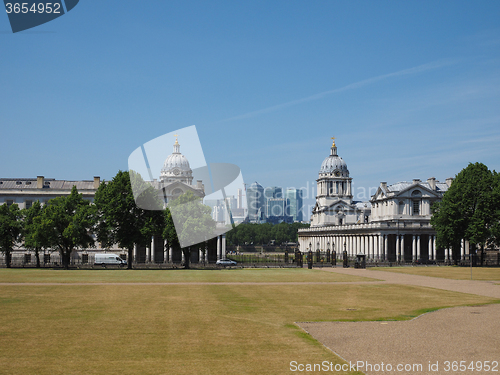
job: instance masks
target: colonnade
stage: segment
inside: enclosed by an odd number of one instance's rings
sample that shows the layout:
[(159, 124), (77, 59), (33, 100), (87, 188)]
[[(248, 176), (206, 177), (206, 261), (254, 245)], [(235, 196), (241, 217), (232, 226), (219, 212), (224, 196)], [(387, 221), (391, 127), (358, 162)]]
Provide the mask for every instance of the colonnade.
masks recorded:
[[(217, 236), (217, 241), (216, 260), (225, 259), (226, 249), (226, 240), (225, 233), (221, 235)], [(159, 263), (155, 261), (155, 246), (159, 245), (158, 241), (155, 242), (155, 238), (153, 237), (150, 245), (145, 247), (145, 259), (144, 263)], [(172, 248), (168, 246), (167, 241), (162, 241), (163, 253), (163, 263), (170, 263), (175, 261)], [(199, 250), (198, 258), (200, 262), (209, 262), (209, 253), (208, 249), (205, 251)], [(133, 256), (134, 262), (138, 263), (139, 257), (139, 253), (137, 244), (134, 247)], [(181, 252), (181, 261), (184, 262), (184, 253)]]
[[(341, 254), (345, 249), (349, 257), (355, 257), (358, 253), (362, 253), (366, 255), (367, 260), (380, 261), (410, 261), (415, 262), (423, 258), (430, 261), (434, 261), (438, 260), (436, 242), (436, 236), (432, 234), (409, 234), (379, 233), (373, 234), (367, 233), (365, 234), (319, 234), (305, 238), (303, 237), (298, 239), (301, 244), (301, 251), (329, 251), (336, 251), (337, 257), (341, 258)], [(444, 256), (445, 260), (450, 260), (452, 256), (450, 249), (444, 249)], [(461, 257), (465, 257), (466, 245), (465, 240), (462, 243)], [(405, 244), (405, 240), (410, 242)]]

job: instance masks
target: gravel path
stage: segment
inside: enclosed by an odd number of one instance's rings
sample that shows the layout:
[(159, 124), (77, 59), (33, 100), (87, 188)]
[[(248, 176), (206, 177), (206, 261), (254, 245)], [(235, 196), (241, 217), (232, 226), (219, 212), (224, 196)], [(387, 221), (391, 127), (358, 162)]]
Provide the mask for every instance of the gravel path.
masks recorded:
[[(302, 328), (327, 347), (348, 362), (355, 364), (360, 360), (358, 370), (368, 374), (500, 374), (500, 305), (487, 305), (483, 306), (449, 308), (423, 315), (410, 321), (384, 322), (338, 322), (298, 323)], [(491, 297), (500, 298), (500, 286), (494, 282), (462, 280), (453, 280), (380, 271), (336, 268), (323, 268), (324, 271), (383, 279), (385, 283), (420, 286), (474, 294)], [(485, 371), (486, 366), (490, 366), (490, 371)]]

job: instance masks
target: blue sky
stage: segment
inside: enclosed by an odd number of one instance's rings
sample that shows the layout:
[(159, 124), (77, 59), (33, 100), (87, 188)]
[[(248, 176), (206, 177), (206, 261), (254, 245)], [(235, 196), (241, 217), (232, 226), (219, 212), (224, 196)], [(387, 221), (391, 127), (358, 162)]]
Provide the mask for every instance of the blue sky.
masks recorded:
[(304, 187), (313, 185), (322, 161), (329, 153), (332, 135), (337, 137), (338, 152), (347, 163), (359, 199), (368, 199), (368, 191), (383, 181), (392, 182), (435, 176), (439, 181), (456, 174), (470, 162), (483, 162), (491, 169), (500, 170), (500, 1), (313, 1), (224, 1), (108, 1), (81, 1), (69, 14), (33, 29), (12, 35), (6, 14), (0, 17), (0, 71), (1, 177), (34, 177), (38, 175), (60, 179), (91, 179), (95, 175), (110, 180), (119, 169), (126, 170), (129, 154), (147, 141), (180, 128), (196, 125), (207, 162), (225, 162), (239, 165), (247, 182), (257, 181), (265, 186)]

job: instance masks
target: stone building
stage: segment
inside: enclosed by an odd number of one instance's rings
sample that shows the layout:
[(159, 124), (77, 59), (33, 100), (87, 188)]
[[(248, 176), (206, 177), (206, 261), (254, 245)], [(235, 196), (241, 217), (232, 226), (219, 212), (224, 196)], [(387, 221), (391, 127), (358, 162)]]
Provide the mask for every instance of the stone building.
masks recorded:
[[(0, 204), (18, 204), (19, 208), (29, 208), (36, 201), (46, 204), (50, 199), (61, 196), (69, 196), (74, 185), (83, 198), (93, 202), (95, 194), (101, 182), (100, 177), (96, 177), (92, 180), (75, 181), (50, 179), (39, 176), (35, 178), (0, 178)], [(180, 153), (180, 145), (176, 137), (172, 154), (167, 157), (160, 172), (160, 178), (152, 183), (166, 203), (184, 193), (190, 190), (196, 196), (203, 198), (205, 196), (203, 184), (199, 180), (193, 186), (193, 175), (187, 158)], [(147, 264), (180, 263), (184, 261), (181, 251), (173, 251), (167, 246), (162, 238), (153, 238), (149, 247), (136, 246), (134, 250), (134, 262)], [(104, 250), (96, 240), (96, 248), (76, 250), (72, 256), (73, 264), (92, 263), (95, 252), (109, 252), (118, 254), (125, 260), (128, 252), (115, 246)], [(191, 262), (212, 262), (225, 257), (225, 235), (220, 235), (213, 241), (217, 241), (217, 251), (197, 252), (192, 253)], [(35, 263), (34, 253), (21, 247), (13, 252), (13, 262), (27, 265)], [(58, 252), (47, 251), (42, 257), (43, 263), (60, 263)], [(3, 257), (0, 253), (0, 263), (3, 262)]]
[[(334, 141), (329, 155), (322, 163), (319, 173), (316, 204), (311, 217), (311, 228), (298, 229), (300, 251), (336, 251), (338, 258), (345, 249), (349, 257), (353, 257), (360, 253), (365, 254), (369, 261), (414, 262), (445, 261), (451, 258), (449, 249), (436, 249), (436, 233), (430, 224), (432, 203), (440, 200), (452, 182), (451, 177), (443, 183), (431, 178), (424, 182), (418, 179), (407, 182), (400, 182), (390, 185), (383, 181), (369, 202), (352, 202), (351, 179), (346, 163), (337, 154), (337, 148)], [(465, 243), (462, 247), (462, 257), (468, 251)]]

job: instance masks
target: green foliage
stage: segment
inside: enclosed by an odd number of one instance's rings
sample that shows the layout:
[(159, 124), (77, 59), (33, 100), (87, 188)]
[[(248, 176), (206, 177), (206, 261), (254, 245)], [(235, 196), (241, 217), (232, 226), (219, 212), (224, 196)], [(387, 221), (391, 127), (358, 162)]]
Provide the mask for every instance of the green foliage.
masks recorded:
[[(112, 181), (100, 185), (96, 193), (94, 201), (96, 208), (96, 230), (97, 238), (104, 248), (117, 243), (120, 247), (128, 249), (128, 268), (132, 268), (133, 249), (135, 244), (142, 245), (150, 245), (152, 235), (161, 235), (164, 225), (164, 219), (161, 207), (161, 202), (155, 189), (142, 180), (141, 176), (134, 172), (119, 171)], [(134, 199), (142, 206), (154, 208), (156, 210), (146, 210), (139, 207)], [(135, 199), (132, 185), (137, 194)]]
[(43, 209), (39, 217), (34, 218), (35, 226), (44, 235), (36, 238), (41, 240), (40, 244), (58, 249), (61, 255), (62, 263), (65, 268), (69, 267), (71, 253), (74, 249), (79, 248), (94, 247), (94, 240), (91, 234), (94, 225), (94, 216), (95, 207), (87, 200), (83, 199), (82, 195), (78, 193), (77, 188), (73, 186), (70, 196), (62, 196), (49, 200), (47, 204)]
[(186, 246), (182, 248), (185, 260), (185, 267), (189, 269), (189, 260), (193, 249), (205, 248), (207, 240), (214, 236), (216, 228), (216, 222), (211, 218), (211, 208), (203, 204), (201, 198), (194, 196), (192, 192), (188, 191), (169, 203), (168, 207), (165, 212), (165, 219), (166, 225), (163, 233), (170, 246), (176, 249), (180, 248), (182, 243), (193, 243), (193, 246)]
[(284, 222), (279, 224), (273, 225), (269, 223), (260, 224), (250, 223), (243, 223), (226, 233), (226, 239), (229, 245), (243, 245), (245, 244), (264, 245), (268, 244), (271, 240), (275, 240), (277, 245), (286, 242), (298, 242), (298, 228), (308, 228), (310, 224), (296, 223), (289, 224)]
[(22, 210), (23, 218), (23, 235), (25, 248), (30, 249), (35, 251), (36, 262), (36, 266), (40, 268), (40, 249), (48, 247), (48, 240), (47, 235), (40, 224), (43, 207), (39, 201), (35, 201), (30, 208)]
[(21, 219), (22, 215), (17, 204), (8, 205), (3, 203), (0, 207), (0, 249), (5, 255), (5, 259), (7, 268), (11, 268), (11, 253), (15, 244), (20, 238), (22, 231), (22, 226)]
[(451, 186), (444, 195), (442, 201), (433, 205), (433, 215), (430, 221), (437, 233), (437, 247), (452, 248), (455, 259), (459, 253), (462, 239), (468, 240), (474, 248), (477, 244), (483, 248), (489, 243), (499, 242), (500, 200), (499, 176), (495, 171), (491, 171), (482, 163), (470, 164), (458, 174), (457, 174)]

